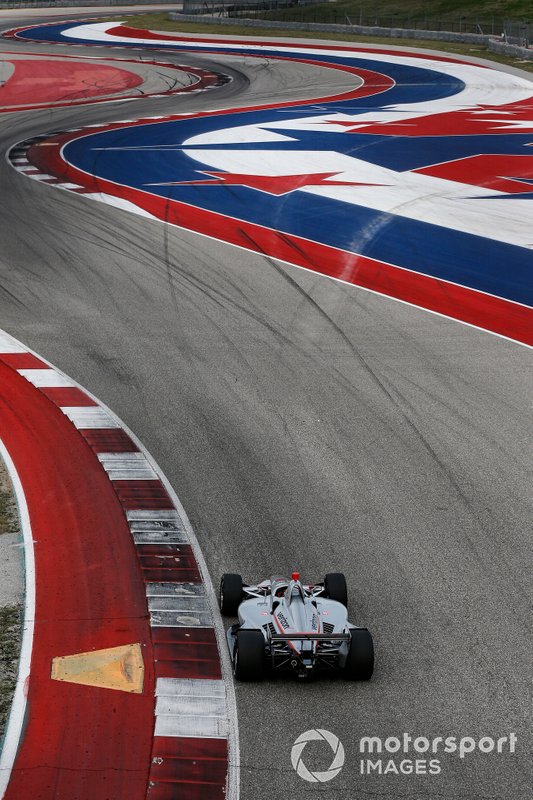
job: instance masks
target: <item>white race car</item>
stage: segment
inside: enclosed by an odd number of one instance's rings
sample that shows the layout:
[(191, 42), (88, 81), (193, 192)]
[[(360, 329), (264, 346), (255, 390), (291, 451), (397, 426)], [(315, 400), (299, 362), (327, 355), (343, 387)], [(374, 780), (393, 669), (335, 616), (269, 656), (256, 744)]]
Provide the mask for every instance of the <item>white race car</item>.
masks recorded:
[(220, 608), (223, 615), (233, 617), (238, 616), (239, 622), (228, 629), (227, 639), (236, 678), (242, 681), (258, 681), (263, 679), (268, 669), (275, 671), (290, 670), (302, 679), (321, 671), (339, 671), (347, 680), (368, 680), (372, 676), (374, 664), (374, 652), (372, 636), (367, 629), (353, 625), (347, 620), (347, 588), (343, 573), (328, 573), (321, 584), (308, 585), (301, 582), (299, 573), (294, 572), (290, 580), (276, 575), (256, 585), (245, 584), (239, 574), (223, 574), (220, 588)]

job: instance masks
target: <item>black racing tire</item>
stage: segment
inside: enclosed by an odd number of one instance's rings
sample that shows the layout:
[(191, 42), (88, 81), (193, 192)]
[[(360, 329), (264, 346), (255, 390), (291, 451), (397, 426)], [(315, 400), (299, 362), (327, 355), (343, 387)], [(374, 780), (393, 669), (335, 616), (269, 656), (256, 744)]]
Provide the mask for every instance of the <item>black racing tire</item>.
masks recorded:
[(250, 629), (237, 631), (234, 658), (234, 674), (236, 679), (240, 681), (253, 681), (257, 682), (263, 680), (265, 671), (265, 641), (263, 633), (259, 630)]
[(366, 629), (350, 629), (351, 639), (350, 646), (344, 670), (346, 680), (359, 681), (367, 681), (372, 677), (374, 666), (374, 653), (373, 640), (370, 632)]
[(222, 576), (220, 587), (219, 600), (219, 604), (222, 615), (232, 617), (237, 616), (239, 606), (243, 598), (243, 582), (240, 574), (227, 573)]
[(327, 573), (324, 578), (325, 596), (328, 598), (339, 602), (347, 608), (348, 606), (348, 600), (347, 585), (345, 577), (343, 573)]

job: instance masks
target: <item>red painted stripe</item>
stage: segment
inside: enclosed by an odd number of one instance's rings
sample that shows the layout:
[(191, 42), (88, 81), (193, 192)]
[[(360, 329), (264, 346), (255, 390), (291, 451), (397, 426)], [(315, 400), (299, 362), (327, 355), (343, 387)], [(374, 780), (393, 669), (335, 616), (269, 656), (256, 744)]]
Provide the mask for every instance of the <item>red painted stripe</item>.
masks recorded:
[(79, 432), (84, 438), (95, 453), (111, 453), (138, 452), (138, 447), (122, 429), (119, 428), (115, 429), (80, 429)]
[[(4, 85), (0, 86), (0, 107), (7, 109), (21, 106), (51, 104), (67, 100), (71, 102), (81, 99), (113, 94), (141, 85), (143, 80), (142, 76), (118, 67), (81, 61), (74, 64), (51, 59), (27, 60), (19, 59), (13, 61), (14, 71)], [(39, 75), (39, 81), (35, 80), (36, 70)]]
[(47, 396), (51, 401), (59, 407), (78, 407), (95, 406), (98, 404), (93, 400), (83, 391), (76, 387), (52, 387), (48, 388), (42, 388), (41, 392)]
[[(200, 648), (192, 651), (190, 660), (183, 659), (175, 662), (167, 661), (156, 661), (155, 666), (155, 673), (157, 678), (184, 678), (207, 679), (221, 679), (220, 667), (218, 668), (212, 659), (202, 659)], [(218, 652), (215, 657), (218, 661)]]
[(152, 631), (152, 639), (155, 644), (163, 645), (169, 643), (202, 643), (211, 644), (216, 641), (214, 630), (211, 628), (179, 627), (181, 628), (161, 627), (155, 627)]
[(196, 561), (194, 554), (190, 545), (182, 545), (174, 547), (167, 545), (168, 549), (164, 550), (164, 545), (161, 546), (160, 553), (144, 553), (145, 545), (138, 546), (139, 559), (143, 568), (160, 568), (168, 570), (175, 570), (190, 569), (196, 567)]
[(228, 752), (226, 739), (155, 737), (149, 788), (147, 796), (148, 800), (213, 800), (224, 800)]
[(0, 360), (5, 364), (15, 369), (48, 369), (49, 365), (31, 353), (5, 353), (0, 355)]
[(143, 509), (147, 510), (166, 509), (173, 509), (174, 506), (163, 484), (158, 480), (115, 480), (113, 485), (124, 508), (128, 510)]
[(152, 631), (154, 654), (156, 660), (155, 667), (157, 677), (181, 678), (199, 678), (222, 679), (221, 669), (217, 643), (214, 629), (187, 627), (180, 628), (160, 627), (154, 627)]
[[(67, 418), (42, 393), (7, 365), (0, 363), (0, 431), (24, 487), (35, 543), (36, 577), (36, 612), (34, 645), (28, 691), (28, 718), (5, 800), (55, 800), (60, 797), (82, 800), (144, 800), (150, 764), (154, 718), (154, 681), (152, 648), (145, 593), (136, 553), (125, 517), (112, 485), (90, 448)], [(144, 694), (138, 695), (53, 681), (49, 677), (53, 657), (133, 643), (142, 644), (145, 667)]]
[(201, 583), (202, 581), (200, 573), (197, 567), (193, 567), (173, 568), (173, 569), (154, 566), (143, 566), (143, 574), (144, 578), (147, 583), (154, 582)]
[(157, 782), (150, 785), (146, 796), (147, 800), (226, 800), (225, 784), (211, 783), (189, 783), (185, 782), (173, 783)]

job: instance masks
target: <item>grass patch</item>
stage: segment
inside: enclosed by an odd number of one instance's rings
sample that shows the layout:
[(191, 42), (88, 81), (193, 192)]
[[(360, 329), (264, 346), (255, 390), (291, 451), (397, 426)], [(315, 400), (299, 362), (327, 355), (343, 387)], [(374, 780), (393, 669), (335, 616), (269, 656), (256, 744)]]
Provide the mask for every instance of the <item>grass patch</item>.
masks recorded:
[(362, 44), (366, 43), (428, 49), (459, 55), (480, 57), (494, 62), (517, 67), (533, 73), (533, 61), (525, 62), (515, 58), (493, 53), (483, 46), (464, 43), (455, 43), (416, 39), (394, 39), (387, 37), (362, 36), (357, 34), (314, 31), (284, 30), (277, 28), (256, 28), (236, 24), (220, 25), (209, 23), (193, 23), (170, 20), (167, 11), (130, 16), (104, 17), (101, 21), (123, 21), (127, 18), (127, 25), (134, 28), (164, 31), (185, 34), (189, 33), (206, 34), (223, 34), (253, 37), (254, 36), (274, 38), (287, 37), (344, 41)]
[(0, 607), (0, 739), (3, 735), (11, 706), (12, 698), (16, 685), (18, 670), (18, 662), (20, 650), (22, 610), (22, 606), (17, 604)]

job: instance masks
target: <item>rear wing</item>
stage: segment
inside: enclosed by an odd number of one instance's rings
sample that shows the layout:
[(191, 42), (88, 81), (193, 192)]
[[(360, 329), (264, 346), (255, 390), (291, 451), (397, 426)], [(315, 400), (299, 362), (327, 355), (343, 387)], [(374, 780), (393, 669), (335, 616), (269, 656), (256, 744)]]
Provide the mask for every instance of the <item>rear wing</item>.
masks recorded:
[(351, 634), (341, 633), (338, 634), (334, 633), (330, 634), (318, 633), (296, 633), (273, 634), (269, 637), (272, 642), (302, 641), (338, 641), (347, 642), (351, 640)]

